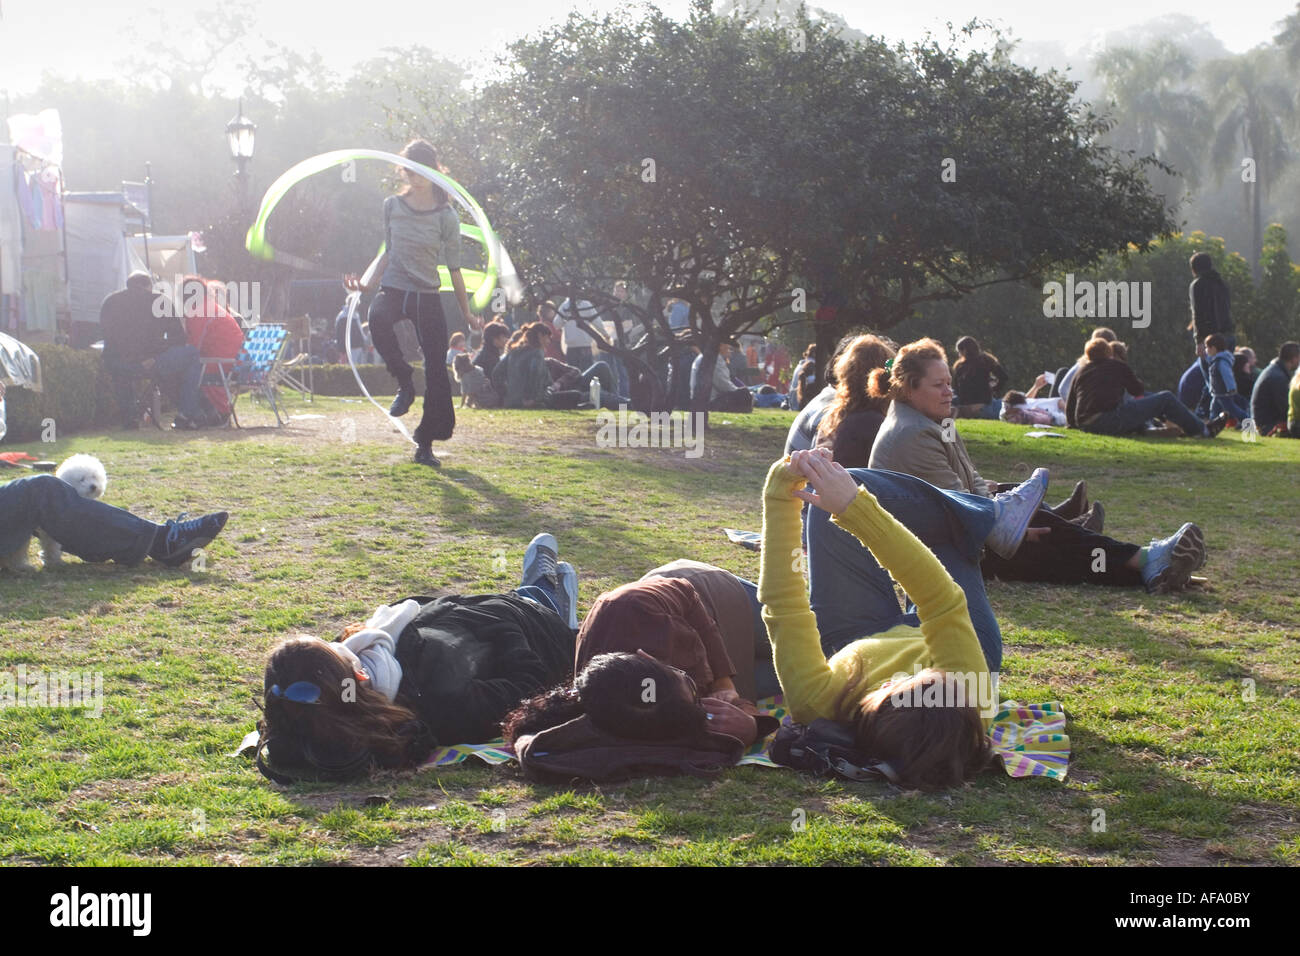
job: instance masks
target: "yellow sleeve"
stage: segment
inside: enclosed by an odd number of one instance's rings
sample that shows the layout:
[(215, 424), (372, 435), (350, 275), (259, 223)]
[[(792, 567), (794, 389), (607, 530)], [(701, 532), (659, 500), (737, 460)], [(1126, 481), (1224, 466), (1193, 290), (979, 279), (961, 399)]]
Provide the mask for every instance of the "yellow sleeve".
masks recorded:
[(811, 609), (805, 580), (798, 569), (803, 566), (800, 513), (802, 502), (790, 493), (806, 484), (804, 478), (791, 470), (783, 459), (771, 467), (764, 490), (763, 535), (757, 596), (763, 605), (763, 617), (773, 649), (774, 666), (787, 704), (795, 721), (805, 723), (820, 717), (835, 719), (834, 704), (844, 687), (831, 670), (822, 651), (815, 617)]
[(854, 501), (841, 514), (831, 518), (835, 524), (857, 537), (906, 592), (916, 605), (922, 632), (936, 669), (957, 672), (987, 671), (987, 666), (970, 618), (965, 595), (935, 555), (904, 525), (886, 511), (866, 488), (860, 487)]

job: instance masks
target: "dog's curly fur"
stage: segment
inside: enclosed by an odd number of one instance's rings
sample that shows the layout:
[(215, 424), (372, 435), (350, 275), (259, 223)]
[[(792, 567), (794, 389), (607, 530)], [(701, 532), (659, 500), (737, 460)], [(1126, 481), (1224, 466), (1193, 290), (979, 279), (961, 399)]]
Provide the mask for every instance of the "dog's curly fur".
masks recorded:
[[(55, 472), (55, 476), (71, 485), (83, 498), (100, 499), (106, 490), (108, 481), (104, 465), (94, 456), (84, 454), (74, 454), (64, 461)], [(0, 568), (8, 568), (14, 571), (34, 571), (34, 567), (28, 560), (30, 538), (11, 554), (0, 556)], [(41, 529), (36, 529), (41, 545), (41, 556), (44, 567), (50, 568), (62, 562), (62, 548)]]

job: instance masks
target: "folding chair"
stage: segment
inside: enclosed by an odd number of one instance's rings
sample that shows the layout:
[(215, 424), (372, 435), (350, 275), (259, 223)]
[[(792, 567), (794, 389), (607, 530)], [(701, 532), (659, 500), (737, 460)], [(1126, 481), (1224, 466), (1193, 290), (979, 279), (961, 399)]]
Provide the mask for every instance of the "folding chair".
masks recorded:
[[(228, 375), (222, 366), (222, 379), (231, 398), (232, 417), (234, 417), (234, 404), (239, 395), (247, 391), (251, 397), (261, 395), (270, 404), (276, 416), (277, 425), (285, 425), (287, 417), (283, 419), (277, 395), (278, 372), (288, 335), (287, 328), (277, 324), (260, 324), (248, 330), (245, 335), (244, 348)], [(220, 364), (230, 360), (213, 360)]]

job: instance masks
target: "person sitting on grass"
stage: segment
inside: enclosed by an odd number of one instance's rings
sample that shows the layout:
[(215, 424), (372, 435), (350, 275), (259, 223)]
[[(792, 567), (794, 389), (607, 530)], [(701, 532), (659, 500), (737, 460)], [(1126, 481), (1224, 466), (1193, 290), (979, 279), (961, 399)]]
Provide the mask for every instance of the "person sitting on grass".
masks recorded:
[(1250, 405), (1252, 417), (1260, 435), (1271, 435), (1277, 430), (1285, 430), (1288, 414), (1289, 383), (1292, 377), (1300, 368), (1300, 343), (1289, 341), (1280, 346), (1278, 354), (1258, 377), (1253, 391)]
[[(1069, 390), (1066, 412), (1070, 427), (1102, 435), (1121, 435), (1144, 431), (1148, 419), (1163, 417), (1174, 423), (1188, 436), (1210, 438), (1217, 436), (1227, 422), (1227, 415), (1221, 415), (1205, 424), (1183, 405), (1172, 392), (1165, 391), (1146, 395), (1144, 385), (1125, 362), (1113, 357), (1110, 343), (1102, 339), (1092, 339), (1085, 348), (1085, 360)], [(1127, 403), (1122, 400), (1125, 391), (1141, 398)]]
[(846, 467), (866, 467), (876, 435), (883, 423), (890, 404), (889, 397), (873, 397), (869, 392), (869, 378), (876, 369), (885, 367), (895, 357), (895, 348), (886, 340), (872, 334), (865, 334), (856, 337), (833, 361), (831, 380), (836, 384), (834, 396), (817, 426), (816, 444), (829, 446), (834, 460)]
[[(991, 752), (987, 732), (998, 705), (996, 678), (1001, 662), (1001, 639), (979, 576), (978, 555), (983, 545), (1014, 551), (1046, 489), (1047, 477), (1041, 469), (1005, 504), (968, 494), (942, 491), (910, 476), (864, 469), (849, 473), (822, 448), (795, 454), (771, 466), (764, 489), (763, 539), (759, 591), (779, 681), (793, 719), (804, 724), (820, 718), (851, 723), (860, 752), (888, 764), (891, 779), (905, 788), (934, 789), (956, 786), (989, 764)], [(803, 578), (787, 557), (800, 541), (800, 500), (828, 514), (839, 527), (856, 537), (875, 560), (864, 562), (861, 584), (842, 595), (860, 622), (856, 637), (828, 658)], [(916, 604), (916, 614), (902, 615), (892, 586), (895, 579)], [(973, 623), (975, 606), (994, 628), (981, 635)], [(951, 571), (966, 583), (963, 591)]]
[[(1205, 561), (1204, 537), (1197, 525), (1187, 522), (1172, 535), (1145, 548), (1101, 535), (1104, 513), (1099, 502), (1088, 508), (1085, 482), (1079, 482), (1069, 499), (1052, 508), (1041, 508), (1035, 515), (1024, 543), (1012, 554), (987, 553), (981, 564), (986, 577), (1062, 584), (1085, 583), (1123, 587), (1143, 585), (1152, 593), (1180, 589)], [(877, 369), (871, 376), (872, 395), (892, 398), (892, 404), (871, 451), (869, 467), (912, 475), (940, 488), (991, 497), (1005, 487), (980, 477), (950, 416), (953, 394), (943, 347), (932, 339), (923, 339), (903, 346), (889, 369)], [(809, 520), (810, 560), (816, 556), (815, 521)], [(1109, 343), (1095, 338), (1089, 345), (1109, 348)], [(814, 580), (813, 603), (818, 606), (818, 586)], [(1070, 401), (1078, 394), (1076, 381)], [(832, 586), (830, 600), (837, 599)]]
[(710, 372), (706, 373), (704, 369), (704, 356), (702, 352), (695, 357), (690, 370), (690, 394), (693, 402), (703, 391), (708, 390), (707, 404), (710, 410), (748, 413), (754, 408), (753, 395), (748, 389), (733, 382), (729, 373), (729, 359), (731, 352), (731, 343), (724, 342), (719, 344), (716, 358)]
[(1205, 352), (1203, 374), (1208, 385), (1211, 398), (1210, 413), (1212, 417), (1221, 415), (1238, 424), (1250, 416), (1248, 403), (1243, 403), (1238, 395), (1233, 366), (1235, 356), (1228, 350), (1226, 338), (1220, 333), (1213, 333), (1206, 336), (1203, 343)]
[(206, 546), (221, 532), (229, 516), (223, 511), (187, 521), (184, 516), (157, 524), (95, 499), (82, 497), (72, 485), (53, 475), (44, 474), (20, 478), (0, 485), (0, 556), (8, 557), (23, 552), (37, 529), (44, 531), (68, 553), (92, 563), (111, 561), (133, 567), (148, 557), (169, 567), (178, 567), (191, 560), (195, 551)]
[(260, 721), (256, 763), (262, 773), (278, 783), (288, 783), (303, 775), (344, 780), (380, 769), (412, 768), (423, 762), (437, 745), (489, 742), (498, 736), (502, 719), (516, 704), (570, 674), (574, 650), (576, 572), (559, 560), (555, 537), (545, 533), (537, 535), (526, 550), (522, 586), (506, 594), (409, 598), (379, 609), (365, 624), (352, 626), (334, 643), (303, 635), (282, 642), (271, 654), (264, 673), (264, 718)]
[(1037, 398), (1039, 391), (1048, 386), (1046, 374), (1040, 374), (1027, 392), (1011, 390), (1006, 393), (1002, 401), (1001, 420), (1018, 425), (1051, 425), (1062, 426), (1066, 425), (1065, 400), (1060, 398)]

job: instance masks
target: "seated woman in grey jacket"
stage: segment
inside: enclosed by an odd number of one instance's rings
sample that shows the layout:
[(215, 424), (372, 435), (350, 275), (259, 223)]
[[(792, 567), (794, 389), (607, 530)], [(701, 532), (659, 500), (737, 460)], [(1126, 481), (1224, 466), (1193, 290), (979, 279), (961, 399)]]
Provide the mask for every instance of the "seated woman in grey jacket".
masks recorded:
[[(1203, 536), (1196, 524), (1186, 523), (1171, 536), (1144, 547), (1106, 537), (1070, 520), (1078, 517), (1082, 489), (1077, 486), (1075, 496), (1055, 509), (1039, 508), (1023, 543), (1010, 559), (986, 553), (981, 565), (985, 577), (1053, 583), (1088, 583), (1115, 586), (1144, 586), (1153, 593), (1181, 589), (1206, 560)], [(987, 497), (996, 495), (999, 485), (979, 475), (951, 418), (953, 394), (947, 360), (941, 345), (929, 338), (901, 347), (890, 368), (876, 370), (868, 384), (872, 396), (893, 399), (873, 446), (868, 466), (913, 475), (940, 488), (965, 491)]]

